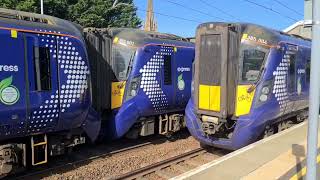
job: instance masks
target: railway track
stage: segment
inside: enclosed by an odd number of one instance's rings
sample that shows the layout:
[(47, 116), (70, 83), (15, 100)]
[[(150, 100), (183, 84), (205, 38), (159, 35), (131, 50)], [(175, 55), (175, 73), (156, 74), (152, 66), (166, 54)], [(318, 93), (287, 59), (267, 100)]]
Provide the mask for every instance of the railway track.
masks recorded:
[[(215, 159), (222, 156), (226, 154), (224, 150), (215, 149), (211, 151), (207, 151), (203, 148), (199, 148), (182, 154), (151, 165), (148, 165), (140, 169), (135, 170), (119, 176), (120, 177), (114, 176), (104, 178), (107, 179), (136, 179), (140, 178), (149, 179), (167, 179), (183, 173)], [(71, 155), (77, 157), (76, 160), (69, 160), (68, 162), (64, 162), (64, 160), (58, 161), (60, 163), (53, 163), (43, 167), (12, 176), (9, 176), (9, 178), (20, 179), (38, 179), (42, 178), (49, 177), (55, 174), (59, 174), (67, 172), (71, 172), (76, 169), (85, 165), (101, 159), (115, 155), (120, 155), (128, 153), (132, 153), (131, 151), (142, 148), (150, 146), (161, 143), (169, 139), (162, 137), (146, 139), (142, 142), (136, 143), (135, 145), (131, 144), (127, 144), (125, 147), (121, 148), (114, 146), (112, 148), (110, 144), (104, 146), (109, 148), (108, 150), (104, 150), (104, 153), (93, 153), (94, 155), (86, 156), (82, 156), (83, 149), (79, 149), (80, 152), (76, 152)], [(87, 149), (90, 151), (94, 151), (98, 148), (92, 147)], [(171, 171), (167, 169), (172, 169), (176, 172)], [(186, 135), (182, 134), (183, 138)], [(118, 144), (124, 144), (125, 140), (124, 142)]]
[(76, 158), (77, 160), (67, 162), (62, 164), (56, 165), (52, 165), (48, 167), (39, 168), (42, 170), (37, 169), (27, 172), (16, 175), (12, 175), (7, 177), (7, 178), (22, 179), (38, 179), (47, 175), (51, 175), (58, 172), (63, 171), (65, 171), (69, 169), (71, 170), (77, 167), (92, 161), (109, 156), (113, 156), (114, 155), (131, 151), (137, 149), (145, 147), (153, 144), (159, 142), (167, 140), (165, 137), (160, 137), (155, 140), (151, 139), (146, 142), (134, 145), (129, 145), (128, 147), (120, 148), (121, 149), (112, 148), (116, 150), (114, 150), (98, 153), (98, 155), (92, 155), (88, 157)]
[(202, 148), (196, 149), (177, 156), (159, 162), (128, 173), (111, 179), (118, 180), (146, 179), (169, 179), (197, 167), (207, 163), (222, 156), (227, 154), (226, 150), (216, 149), (212, 152)]

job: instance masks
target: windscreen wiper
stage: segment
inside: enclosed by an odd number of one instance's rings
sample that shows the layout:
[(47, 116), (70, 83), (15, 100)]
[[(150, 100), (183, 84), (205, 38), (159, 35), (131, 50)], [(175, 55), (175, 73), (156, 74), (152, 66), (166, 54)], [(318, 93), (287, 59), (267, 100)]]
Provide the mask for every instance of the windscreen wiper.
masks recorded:
[(132, 53), (132, 54), (129, 61), (128, 67), (126, 73), (126, 78), (128, 78), (130, 72), (131, 72), (133, 64), (133, 60), (135, 56), (135, 53)]

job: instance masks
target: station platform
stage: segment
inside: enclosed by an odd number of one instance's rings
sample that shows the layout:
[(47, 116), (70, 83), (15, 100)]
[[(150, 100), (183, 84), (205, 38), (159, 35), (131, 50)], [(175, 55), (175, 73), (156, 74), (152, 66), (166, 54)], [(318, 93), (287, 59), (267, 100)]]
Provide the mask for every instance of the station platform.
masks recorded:
[[(171, 179), (173, 180), (192, 179), (211, 180), (218, 179), (216, 180), (243, 179), (247, 180), (260, 179), (288, 179), (292, 180), (301, 179), (305, 179), (306, 171), (307, 134), (307, 121), (287, 130), (238, 150), (231, 153), (223, 157), (178, 176)], [(317, 158), (317, 162), (320, 163), (320, 154)]]

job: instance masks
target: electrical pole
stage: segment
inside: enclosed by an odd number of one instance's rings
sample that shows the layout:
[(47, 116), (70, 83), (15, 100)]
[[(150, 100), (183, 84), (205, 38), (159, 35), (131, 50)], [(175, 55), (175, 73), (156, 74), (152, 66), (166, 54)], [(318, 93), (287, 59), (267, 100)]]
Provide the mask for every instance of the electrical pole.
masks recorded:
[(320, 0), (313, 0), (313, 13), (312, 41), (311, 78), (310, 84), (309, 103), (309, 115), (308, 130), (307, 165), (307, 177), (306, 175), (307, 180), (317, 180), (317, 162), (318, 130), (319, 107), (320, 87), (320, 71), (318, 70), (320, 66), (320, 7)]
[(41, 3), (41, 14), (44, 14), (44, 11), (43, 0), (39, 0), (41, 1), (40, 5)]

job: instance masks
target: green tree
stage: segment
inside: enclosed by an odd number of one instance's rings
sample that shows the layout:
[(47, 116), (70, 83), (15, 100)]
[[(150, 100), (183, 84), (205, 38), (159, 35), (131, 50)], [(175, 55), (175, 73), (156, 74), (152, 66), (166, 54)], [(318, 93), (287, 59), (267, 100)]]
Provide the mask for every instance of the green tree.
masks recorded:
[(69, 10), (69, 19), (82, 25), (87, 27), (91, 26), (92, 27), (141, 27), (141, 22), (136, 13), (137, 8), (135, 8), (132, 0), (124, 0), (120, 1), (116, 0), (79, 0), (76, 4), (72, 5)]
[[(135, 28), (137, 27), (141, 27), (141, 21), (138, 17), (136, 13), (136, 8), (134, 5), (133, 0), (44, 0), (44, 10), (45, 14), (46, 14), (75, 22), (85, 27), (131, 27)], [(40, 12), (40, 0), (0, 0), (0, 7), (38, 13)]]
[(38, 12), (38, 7), (36, 1), (37, 0), (22, 0), (24, 1), (18, 0), (0, 0), (0, 7), (10, 9), (14, 9), (23, 11), (34, 12)]

